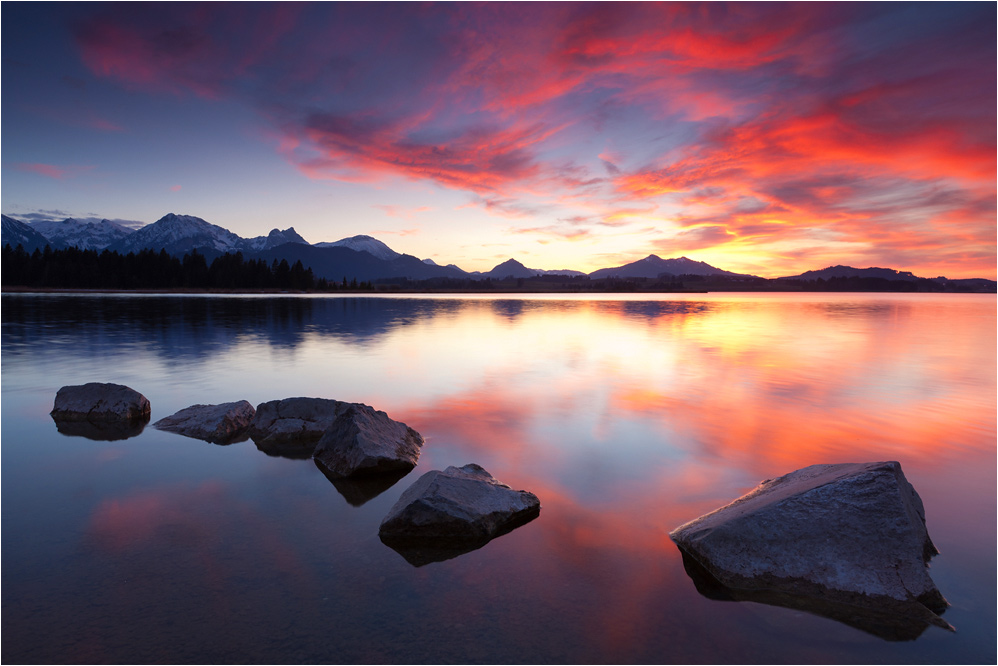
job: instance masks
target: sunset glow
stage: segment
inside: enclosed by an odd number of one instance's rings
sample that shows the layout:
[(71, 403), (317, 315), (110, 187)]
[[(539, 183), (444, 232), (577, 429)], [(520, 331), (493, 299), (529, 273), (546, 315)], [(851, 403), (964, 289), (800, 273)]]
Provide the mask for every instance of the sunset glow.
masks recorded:
[(368, 233), (401, 252), (470, 270), (487, 270), (511, 256), (533, 268), (591, 271), (657, 254), (665, 258), (685, 256), (728, 270), (775, 278), (836, 264), (891, 267), (925, 277), (996, 278), (996, 6), (992, 3), (485, 3), (192, 3), (90, 4), (4, 3), (3, 12), (3, 213), (25, 221), (72, 217), (153, 222), (169, 212), (196, 215), (248, 238), (292, 226), (311, 243)]

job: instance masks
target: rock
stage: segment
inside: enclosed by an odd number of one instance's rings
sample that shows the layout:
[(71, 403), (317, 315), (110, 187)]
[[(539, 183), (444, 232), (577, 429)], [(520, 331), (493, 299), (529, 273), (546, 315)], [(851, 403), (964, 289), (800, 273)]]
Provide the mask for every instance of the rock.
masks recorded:
[(148, 420), (151, 409), (149, 400), (141, 394), (126, 386), (112, 383), (98, 383), (94, 382), (82, 385), (64, 386), (57, 393), (51, 415), (56, 421), (129, 421)]
[(295, 397), (263, 403), (257, 406), (255, 416), (249, 428), (249, 434), (259, 448), (266, 453), (286, 457), (309, 458), (322, 435), (332, 424), (335, 420), (351, 403), (334, 400), (317, 398)]
[(409, 471), (416, 465), (424, 439), (416, 431), (402, 423), (389, 418), (386, 413), (361, 404), (350, 404), (322, 435), (313, 453), (313, 459), (334, 476), (345, 477), (382, 474), (388, 472)]
[[(938, 552), (927, 534), (923, 504), (896, 462), (813, 465), (762, 483), (738, 500), (674, 529), (669, 535), (697, 570), (707, 574), (734, 599), (758, 592), (760, 602), (767, 596), (805, 603), (809, 599), (839, 607), (858, 607), (874, 611), (929, 619), (933, 624), (952, 629), (938, 615), (949, 605), (928, 575), (928, 560)], [(793, 603), (767, 602), (796, 607)]]
[(416, 566), (445, 559), (482, 547), (492, 539), (507, 533), (537, 517), (540, 510), (539, 499), (530, 492), (514, 490), (499, 482), (480, 466), (470, 463), (460, 468), (452, 466), (442, 471), (434, 470), (423, 475), (405, 491), (381, 523), (379, 534), (383, 542), (397, 551)]
[(152, 427), (215, 443), (230, 443), (246, 433), (255, 415), (255, 409), (247, 400), (211, 405), (192, 405), (154, 423)]

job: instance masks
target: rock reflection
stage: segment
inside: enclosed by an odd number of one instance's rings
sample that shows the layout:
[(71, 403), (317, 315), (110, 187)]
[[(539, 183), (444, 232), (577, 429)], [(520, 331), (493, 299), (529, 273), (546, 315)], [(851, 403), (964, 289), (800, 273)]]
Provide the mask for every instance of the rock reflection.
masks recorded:
[(397, 540), (390, 537), (381, 536), (382, 543), (393, 549), (414, 567), (421, 567), (431, 563), (445, 561), (479, 549), (486, 545), (491, 539), (475, 541), (455, 541), (427, 540), (423, 541), (403, 540)]
[(792, 594), (773, 589), (753, 590), (734, 589), (723, 584), (695, 559), (680, 547), (684, 567), (699, 593), (706, 598), (719, 601), (749, 601), (788, 608), (831, 619), (889, 641), (911, 641), (917, 639), (931, 624), (953, 632), (954, 628), (936, 614), (944, 611), (945, 607), (937, 608), (935, 613), (917, 601), (905, 602), (879, 598), (875, 601), (863, 595), (855, 594), (846, 599), (838, 599), (823, 590), (810, 594), (802, 588), (801, 594)]
[(420, 567), (431, 563), (449, 560), (473, 551), (480, 549), (492, 541), (499, 538), (528, 523), (538, 517), (539, 512), (525, 516), (520, 520), (503, 528), (490, 538), (471, 539), (467, 538), (449, 538), (433, 537), (425, 538), (403, 537), (395, 537), (383, 534), (379, 536), (383, 544), (393, 549), (414, 567)]
[(105, 421), (97, 422), (60, 419), (53, 417), (58, 432), (63, 435), (73, 437), (81, 437), (96, 441), (116, 441), (128, 439), (137, 436), (142, 433), (150, 418), (148, 414), (142, 418), (122, 421)]
[(411, 470), (398, 470), (375, 475), (344, 477), (331, 474), (319, 461), (314, 461), (316, 466), (350, 505), (359, 507), (386, 491), (411, 472)]
[(311, 459), (318, 441), (261, 441), (253, 440), (258, 450), (272, 457), (279, 457), (291, 459)]

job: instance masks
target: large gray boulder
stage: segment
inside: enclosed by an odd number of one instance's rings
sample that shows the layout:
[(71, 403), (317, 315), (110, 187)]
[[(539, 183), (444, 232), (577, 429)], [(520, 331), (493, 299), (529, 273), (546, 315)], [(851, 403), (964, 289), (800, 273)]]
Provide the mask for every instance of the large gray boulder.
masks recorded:
[(292, 457), (306, 458), (310, 457), (318, 441), (335, 420), (351, 403), (328, 399), (301, 397), (295, 397), (261, 403), (256, 409), (256, 413), (248, 431), (258, 448), (269, 454)]
[(126, 386), (118, 384), (93, 382), (82, 385), (64, 386), (58, 390), (50, 416), (57, 421), (88, 421), (92, 422), (115, 421), (131, 421), (148, 420), (151, 410), (150, 402), (145, 396)]
[(154, 423), (155, 428), (214, 443), (230, 443), (246, 433), (255, 415), (255, 408), (247, 401), (241, 401), (209, 405), (194, 405), (183, 409)]
[(759, 601), (781, 598), (792, 602), (777, 604), (800, 607), (800, 599), (817, 599), (836, 608), (864, 608), (917, 617), (926, 622), (951, 629), (938, 615), (949, 605), (928, 575), (928, 561), (937, 551), (926, 530), (923, 502), (905, 477), (898, 462), (813, 465), (765, 482), (734, 502), (676, 528), (669, 534), (691, 566), (740, 598), (752, 598), (751, 593), (760, 593)]
[(386, 413), (362, 404), (352, 404), (345, 409), (322, 435), (313, 453), (313, 459), (331, 475), (342, 477), (383, 474), (387, 472), (409, 471), (416, 465), (423, 442), (422, 436), (404, 423), (392, 420)]
[(436, 470), (425, 473), (405, 491), (381, 523), (379, 533), (382, 540), (416, 566), (449, 558), (481, 547), (497, 536), (505, 534), (537, 517), (540, 511), (540, 502), (534, 494), (523, 490), (514, 490), (498, 481), (478, 464), (467, 464), (460, 468), (451, 466), (442, 471)]

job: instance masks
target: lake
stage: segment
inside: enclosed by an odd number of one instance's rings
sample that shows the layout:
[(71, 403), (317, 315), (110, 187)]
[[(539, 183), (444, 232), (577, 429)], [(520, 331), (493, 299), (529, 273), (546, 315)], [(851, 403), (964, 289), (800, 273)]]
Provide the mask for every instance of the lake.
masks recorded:
[[(717, 294), (588, 297), (549, 296), (389, 297), (4, 294), (2, 306), (2, 659), (6, 663), (76, 662), (277, 663), (995, 663), (996, 657), (996, 297), (988, 294)], [(914, 640), (891, 641), (820, 615), (758, 603), (714, 600), (698, 594), (668, 531), (732, 500), (763, 481), (811, 464), (897, 460), (924, 502), (928, 531), (941, 553), (931, 563), (931, 577), (951, 605), (944, 615), (957, 633), (930, 626)], [(379, 494), (343, 495), (310, 460), (267, 455), (250, 440), (221, 446), (153, 429), (113, 442), (61, 434), (48, 414), (59, 387), (93, 381), (127, 384), (151, 400), (153, 422), (192, 404), (307, 396), (366, 403), (415, 428), (427, 439), (416, 470)], [(378, 525), (406, 487), (426, 471), (474, 462), (510, 486), (537, 494), (541, 516), (479, 549), (418, 567), (378, 539)]]

